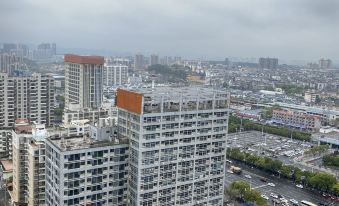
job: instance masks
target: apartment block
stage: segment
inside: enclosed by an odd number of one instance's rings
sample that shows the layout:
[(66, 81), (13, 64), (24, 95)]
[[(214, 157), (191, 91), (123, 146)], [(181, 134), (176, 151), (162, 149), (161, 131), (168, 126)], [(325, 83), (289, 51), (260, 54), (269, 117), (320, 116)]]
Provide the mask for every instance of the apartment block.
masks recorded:
[(95, 109), (100, 108), (102, 102), (103, 84), (103, 76), (104, 58), (99, 56), (81, 56), (68, 54), (64, 56), (65, 66), (65, 105), (67, 109), (72, 104), (78, 105), (79, 108), (90, 108)]
[(270, 58), (266, 57), (268, 58), (260, 58), (259, 61), (259, 67), (263, 69), (277, 69), (278, 65), (278, 59), (276, 58)]
[(31, 124), (25, 119), (18, 119), (14, 130), (12, 131), (13, 141), (13, 182), (12, 201), (14, 205), (25, 205), (34, 206), (45, 205), (45, 173), (44, 140), (47, 136), (47, 131), (43, 124)]
[(103, 81), (105, 86), (112, 86), (126, 84), (128, 80), (128, 66), (122, 65), (106, 65), (104, 66), (103, 75)]
[(317, 131), (320, 129), (321, 125), (321, 117), (316, 115), (308, 114), (305, 112), (288, 109), (274, 109), (273, 112), (272, 117), (272, 121), (273, 123), (297, 129), (313, 131)]
[(52, 125), (53, 120), (54, 98), (54, 81), (52, 77), (39, 74), (34, 74), (30, 76), (19, 77), (17, 76), (10, 76), (6, 73), (0, 73), (0, 127), (14, 127), (15, 119), (27, 119), (31, 122), (35, 122), (39, 124), (45, 124), (48, 126)]
[(12, 159), (12, 130), (11, 128), (5, 129), (7, 128), (4, 128), (0, 129), (0, 159)]
[(210, 205), (219, 206), (223, 205), (226, 139), (228, 123), (229, 94), (227, 92), (205, 88), (157, 88), (126, 90), (118, 88), (117, 95), (118, 117), (118, 136), (130, 138), (130, 171), (128, 185), (128, 198), (130, 206), (173, 205), (193, 205), (197, 206)]
[(87, 136), (78, 136), (76, 137), (66, 137), (50, 138), (46, 140), (46, 206), (63, 206), (70, 205), (95, 206), (99, 205), (127, 206), (127, 190), (128, 140), (116, 139), (114, 141), (106, 140), (98, 141)]

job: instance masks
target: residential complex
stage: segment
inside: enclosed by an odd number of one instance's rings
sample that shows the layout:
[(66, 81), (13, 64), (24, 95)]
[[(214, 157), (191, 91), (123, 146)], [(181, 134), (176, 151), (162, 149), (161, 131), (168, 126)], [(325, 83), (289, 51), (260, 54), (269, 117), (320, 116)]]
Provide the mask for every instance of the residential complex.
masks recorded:
[(126, 84), (128, 80), (128, 66), (122, 65), (106, 65), (104, 66), (103, 75), (103, 81), (105, 86), (112, 86)]
[(68, 54), (70, 55), (65, 55), (64, 59), (66, 64), (65, 71), (65, 105), (67, 109), (72, 104), (78, 105), (78, 108), (84, 109), (85, 108), (100, 108), (102, 102), (103, 76), (104, 58), (97, 56), (84, 56), (72, 55)]
[(0, 73), (0, 127), (14, 127), (15, 120), (19, 118), (27, 119), (32, 122), (34, 121), (40, 124), (45, 124), (50, 127), (53, 121), (54, 95), (54, 81), (52, 77), (39, 74), (34, 74), (30, 76), (11, 76), (6, 73)]
[(160, 205), (223, 205), (225, 158), (225, 153), (228, 117), (229, 96), (227, 92), (203, 88), (186, 88), (160, 88), (127, 90), (119, 89), (117, 93), (118, 119), (118, 136), (130, 138), (130, 170), (128, 192), (129, 205), (133, 206)]

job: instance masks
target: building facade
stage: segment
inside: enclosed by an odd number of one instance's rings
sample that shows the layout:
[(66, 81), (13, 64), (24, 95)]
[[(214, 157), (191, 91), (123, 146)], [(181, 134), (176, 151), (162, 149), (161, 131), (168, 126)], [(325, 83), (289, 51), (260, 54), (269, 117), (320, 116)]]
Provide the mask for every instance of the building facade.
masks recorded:
[(272, 115), (272, 121), (277, 124), (302, 130), (317, 131), (320, 129), (321, 125), (321, 117), (316, 115), (308, 114), (307, 113), (294, 110), (280, 109), (274, 109)]
[(159, 56), (158, 55), (154, 55), (154, 54), (150, 56), (150, 65), (155, 65), (160, 63), (159, 60)]
[(65, 55), (64, 60), (66, 64), (65, 69), (65, 103), (66, 109), (71, 104), (79, 105), (80, 108), (98, 108), (101, 106), (103, 89), (103, 76), (104, 58), (97, 56), (87, 56), (69, 55)]
[(46, 206), (86, 205), (127, 206), (127, 176), (128, 156), (128, 144), (126, 140), (102, 141), (97, 141), (91, 138), (84, 136), (76, 136), (78, 137), (51, 138), (46, 140)]
[(201, 88), (155, 88), (153, 89), (127, 90), (119, 89), (117, 95), (118, 117), (118, 136), (130, 138), (130, 167), (128, 199), (131, 206), (170, 205), (212, 205), (219, 206), (223, 205), (226, 135), (227, 135), (229, 95), (224, 91), (215, 91), (211, 89)]
[(107, 86), (112, 86), (126, 84), (128, 81), (128, 66), (122, 65), (106, 65), (104, 66), (103, 77), (104, 85)]
[(4, 128), (0, 129), (0, 159), (12, 159), (12, 130), (11, 128), (5, 129), (7, 128)]
[(52, 125), (53, 120), (54, 98), (54, 81), (52, 77), (39, 74), (34, 74), (30, 76), (21, 77), (11, 76), (5, 73), (0, 73), (0, 127), (14, 127), (15, 119), (27, 119), (32, 122), (34, 121), (39, 124), (45, 124), (48, 126)]
[(144, 56), (141, 54), (136, 54), (134, 60), (134, 67), (136, 70), (140, 70), (145, 69), (145, 63)]
[(259, 61), (259, 67), (262, 69), (276, 69), (278, 65), (278, 59), (276, 58), (260, 58)]

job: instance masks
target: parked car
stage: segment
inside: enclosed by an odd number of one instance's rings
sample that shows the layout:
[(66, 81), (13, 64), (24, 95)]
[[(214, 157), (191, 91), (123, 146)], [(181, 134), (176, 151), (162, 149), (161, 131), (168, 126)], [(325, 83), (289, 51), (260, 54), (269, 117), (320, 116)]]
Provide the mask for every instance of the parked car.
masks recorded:
[(296, 187), (303, 189), (303, 185), (299, 184), (297, 184)]

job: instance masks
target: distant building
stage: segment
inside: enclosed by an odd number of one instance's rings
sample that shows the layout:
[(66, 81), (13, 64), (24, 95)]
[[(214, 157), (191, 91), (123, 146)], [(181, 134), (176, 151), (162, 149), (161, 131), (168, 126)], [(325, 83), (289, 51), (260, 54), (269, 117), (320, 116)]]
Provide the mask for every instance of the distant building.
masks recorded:
[(35, 121), (37, 123), (42, 124), (46, 124), (47, 126), (51, 126), (53, 121), (54, 97), (54, 81), (52, 77), (39, 74), (33, 74), (32, 76), (18, 77), (12, 77), (5, 73), (0, 73), (0, 111), (2, 114), (0, 117), (0, 127), (14, 127), (15, 120), (18, 118), (22, 118), (27, 119), (31, 122)]
[(145, 68), (145, 63), (144, 56), (141, 54), (136, 54), (134, 60), (134, 66), (136, 70), (141, 70)]
[(333, 62), (329, 59), (325, 59), (323, 58), (319, 60), (319, 68), (322, 69), (329, 69), (331, 67), (332, 63)]
[(106, 86), (113, 86), (125, 84), (128, 82), (128, 66), (122, 65), (106, 65), (104, 66), (103, 75), (103, 84)]
[(49, 44), (51, 43), (43, 43), (38, 45), (36, 50), (33, 51), (33, 58), (38, 61), (42, 60), (46, 60), (51, 59), (55, 54), (56, 56), (56, 45), (55, 43)]
[(14, 71), (20, 69), (18, 70), (25, 68), (25, 64), (23, 62), (23, 58), (14, 54), (5, 53), (1, 53), (3, 54), (0, 54), (0, 72), (10, 74), (10, 75), (13, 74)]
[(260, 58), (259, 61), (259, 67), (262, 69), (277, 69), (278, 63), (278, 59), (276, 58)]
[(95, 109), (100, 108), (102, 102), (103, 90), (103, 76), (104, 58), (99, 56), (82, 56), (67, 54), (64, 59), (66, 65), (65, 66), (65, 107), (69, 109), (71, 104), (79, 106), (77, 107), (82, 109), (86, 108), (90, 108)]
[(305, 102), (310, 103), (315, 103), (320, 97), (321, 96), (317, 93), (309, 92), (305, 92), (304, 97)]
[(311, 63), (313, 62), (309, 63), (308, 62), (307, 67), (310, 69), (319, 69), (319, 64), (315, 63)]
[(294, 110), (286, 109), (274, 109), (273, 111), (272, 118), (272, 122), (276, 124), (297, 129), (312, 131), (317, 131), (320, 129), (321, 125), (321, 117), (316, 115), (310, 114), (303, 112)]
[(169, 59), (167, 56), (165, 56), (160, 59), (160, 64), (165, 65), (169, 65), (170, 64)]
[(229, 66), (230, 60), (229, 62), (229, 58), (225, 58), (224, 63), (224, 65)]
[(159, 60), (159, 56), (157, 55), (151, 55), (150, 58), (150, 65), (155, 65), (160, 63)]

